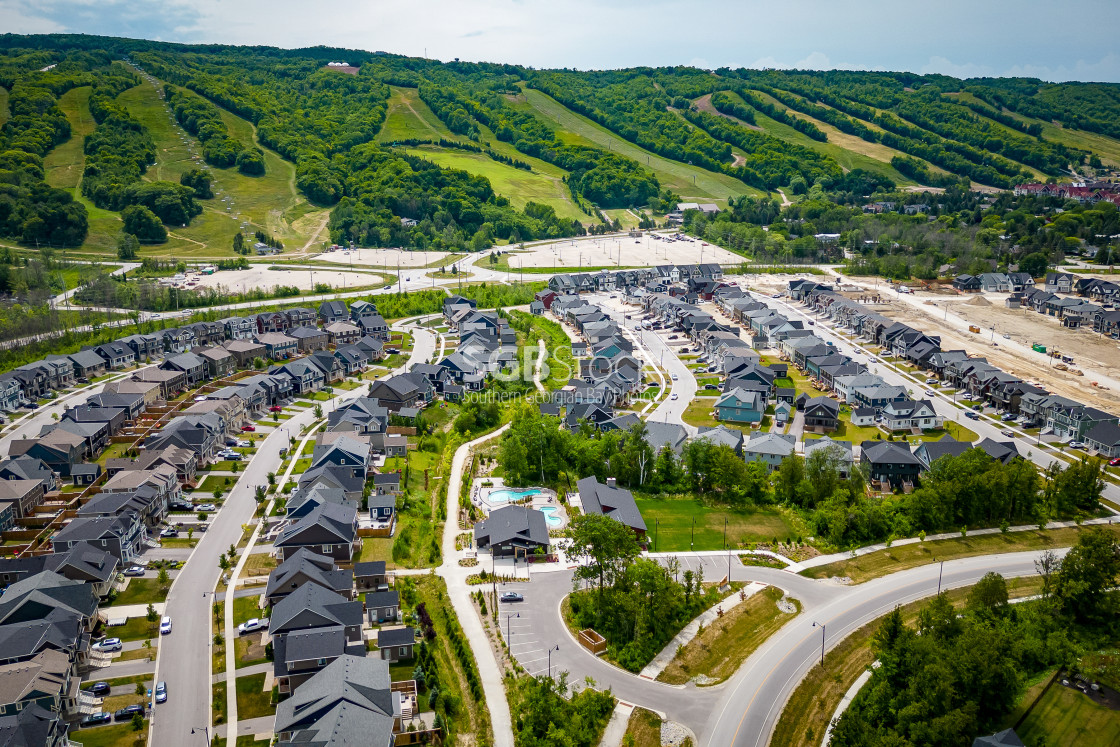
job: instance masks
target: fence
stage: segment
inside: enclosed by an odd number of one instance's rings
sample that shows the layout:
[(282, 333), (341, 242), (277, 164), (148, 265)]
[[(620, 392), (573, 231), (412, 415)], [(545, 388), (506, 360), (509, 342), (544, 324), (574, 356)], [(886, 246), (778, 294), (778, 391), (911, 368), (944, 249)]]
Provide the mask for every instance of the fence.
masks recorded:
[(596, 656), (600, 656), (606, 651), (607, 645), (606, 639), (592, 629), (584, 629), (579, 632), (579, 640), (580, 644)]

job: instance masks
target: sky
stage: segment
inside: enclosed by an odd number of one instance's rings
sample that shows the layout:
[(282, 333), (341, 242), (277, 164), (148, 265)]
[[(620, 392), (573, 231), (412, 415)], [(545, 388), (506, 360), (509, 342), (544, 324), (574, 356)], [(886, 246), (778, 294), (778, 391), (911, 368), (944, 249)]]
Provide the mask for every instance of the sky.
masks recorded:
[(356, 0), (345, 2), (303, 0), (0, 0), (0, 31), (15, 33), (73, 32), (190, 43), (260, 44), (291, 48), (321, 45), (435, 58), (588, 69), (673, 65), (910, 71), (958, 76), (1029, 76), (1051, 81), (1070, 80), (1120, 82), (1120, 51), (1114, 40), (1120, 25), (1120, 1), (1084, 0), (1072, 8), (1055, 0), (937, 0), (921, 3), (903, 0), (527, 0)]

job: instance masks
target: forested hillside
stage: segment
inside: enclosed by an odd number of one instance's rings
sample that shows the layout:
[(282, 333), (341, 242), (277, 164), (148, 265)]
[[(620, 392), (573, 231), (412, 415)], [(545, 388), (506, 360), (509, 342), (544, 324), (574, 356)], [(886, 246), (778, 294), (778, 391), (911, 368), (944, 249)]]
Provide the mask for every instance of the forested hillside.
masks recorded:
[[(740, 197), (831, 195), (832, 202), (850, 204), (902, 188), (1006, 188), (1026, 180), (1090, 178), (1120, 164), (1120, 87), (1106, 84), (1049, 84), (1027, 79), (957, 79), (934, 74), (642, 68), (604, 72), (529, 69), (514, 65), (436, 61), (352, 50), (184, 45), (69, 35), (0, 36), (0, 78), (10, 115), (0, 128), (0, 234), (14, 243), (90, 248), (116, 245), (106, 232), (143, 231), (146, 241), (195, 242), (206, 256), (232, 254), (232, 221), (221, 222), (209, 188), (198, 189), (197, 164), (185, 163), (172, 172), (183, 184), (161, 177), (167, 152), (184, 144), (137, 102), (143, 75), (157, 89), (208, 167), (251, 180), (240, 183), (255, 202), (293, 205), (292, 188), (307, 205), (289, 208), (280, 229), (311, 211), (329, 212), (329, 239), (367, 245), (479, 250), (500, 242), (568, 236), (611, 227), (605, 211), (630, 209), (653, 223), (679, 200), (714, 201), (722, 207)], [(88, 85), (88, 110), (96, 125), (81, 145), (79, 189), (53, 189), (44, 182), (43, 158), (70, 138), (70, 122), (57, 105), (60, 95)], [(201, 215), (206, 236), (175, 237)], [(339, 59), (359, 70), (355, 76), (326, 66)], [(250, 215), (253, 230), (274, 231)], [(815, 221), (816, 225), (841, 227), (843, 220)], [(295, 237), (316, 240), (316, 231), (306, 229)]]

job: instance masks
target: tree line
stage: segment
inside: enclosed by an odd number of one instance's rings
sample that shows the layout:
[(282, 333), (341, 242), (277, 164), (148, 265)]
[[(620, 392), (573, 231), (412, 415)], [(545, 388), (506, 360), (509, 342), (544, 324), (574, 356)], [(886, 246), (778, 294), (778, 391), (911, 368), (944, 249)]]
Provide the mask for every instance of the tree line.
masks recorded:
[(264, 152), (254, 146), (247, 146), (229, 134), (218, 108), (210, 102), (194, 93), (165, 84), (163, 90), (165, 98), (179, 124), (189, 133), (198, 138), (203, 147), (203, 157), (206, 162), (220, 168), (228, 168), (236, 165), (240, 173), (252, 176), (259, 176), (265, 174)]

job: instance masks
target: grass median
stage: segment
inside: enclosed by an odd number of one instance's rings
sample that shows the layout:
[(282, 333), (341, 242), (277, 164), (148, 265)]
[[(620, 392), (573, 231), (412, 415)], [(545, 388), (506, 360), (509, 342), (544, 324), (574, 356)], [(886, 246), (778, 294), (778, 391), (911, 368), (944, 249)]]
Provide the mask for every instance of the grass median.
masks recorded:
[[(856, 584), (911, 568), (947, 560), (984, 555), (1052, 549), (1072, 546), (1086, 527), (1071, 527), (1049, 530), (1035, 530), (982, 535), (900, 545), (853, 558), (803, 570), (800, 574), (812, 578), (848, 577)], [(1106, 525), (1104, 529), (1120, 535), (1120, 525)]]
[[(715, 685), (728, 679), (757, 648), (796, 614), (783, 613), (776, 604), (783, 596), (783, 591), (774, 587), (768, 587), (733, 608), (708, 626), (691, 641), (679, 650), (674, 658), (656, 680), (672, 684), (684, 684), (694, 679), (702, 686)], [(795, 600), (790, 600), (800, 611), (800, 604)]]

